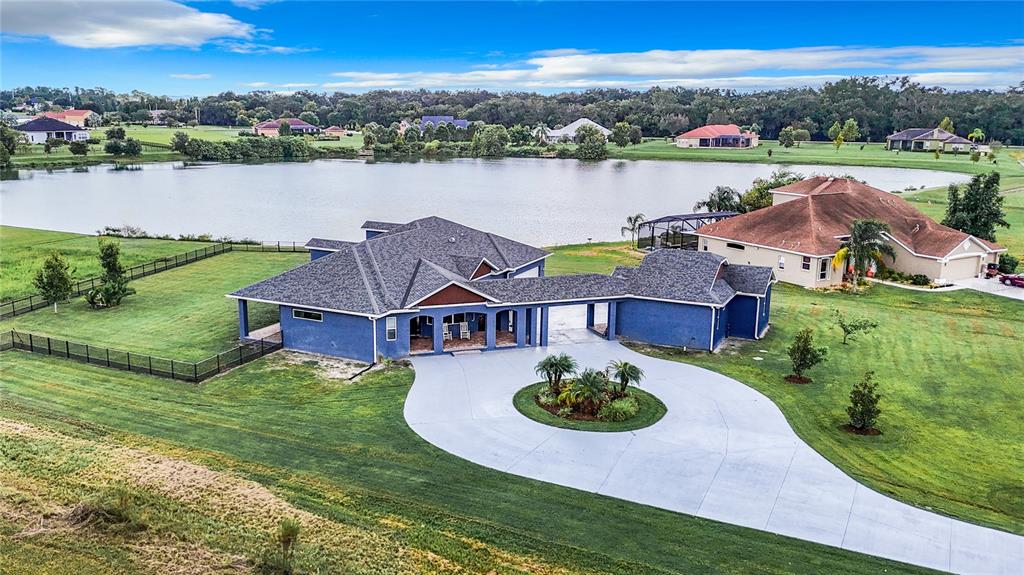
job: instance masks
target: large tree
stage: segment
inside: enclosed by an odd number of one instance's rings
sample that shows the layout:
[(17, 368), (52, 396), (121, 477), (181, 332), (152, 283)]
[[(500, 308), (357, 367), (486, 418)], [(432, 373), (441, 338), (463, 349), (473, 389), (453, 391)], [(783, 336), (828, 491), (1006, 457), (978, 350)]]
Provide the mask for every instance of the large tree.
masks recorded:
[(741, 198), (743, 209), (738, 211), (752, 211), (773, 205), (771, 190), (802, 180), (804, 176), (787, 168), (778, 168), (767, 178), (756, 178), (752, 183), (751, 188), (746, 191)]
[(1003, 207), (1004, 198), (1000, 193), (1000, 174), (994, 171), (987, 174), (976, 175), (962, 188), (954, 183), (949, 186), (947, 212), (942, 224), (989, 241), (995, 241), (995, 226), (1009, 227)]
[(596, 127), (589, 125), (585, 125), (578, 128), (575, 135), (575, 143), (577, 144), (576, 157), (582, 160), (599, 160), (607, 158), (606, 141), (605, 136)]
[(833, 266), (838, 268), (845, 265), (848, 259), (853, 269), (852, 291), (857, 292), (860, 279), (865, 276), (872, 263), (879, 265), (884, 265), (883, 257), (887, 256), (895, 262), (896, 253), (886, 240), (884, 234), (890, 230), (889, 225), (878, 220), (870, 219), (863, 220), (854, 220), (850, 228), (850, 234), (848, 239), (841, 243), (840, 247), (833, 259)]
[(706, 199), (696, 202), (693, 207), (694, 211), (721, 212), (742, 212), (746, 211), (742, 201), (741, 194), (733, 188), (726, 186), (716, 186)]

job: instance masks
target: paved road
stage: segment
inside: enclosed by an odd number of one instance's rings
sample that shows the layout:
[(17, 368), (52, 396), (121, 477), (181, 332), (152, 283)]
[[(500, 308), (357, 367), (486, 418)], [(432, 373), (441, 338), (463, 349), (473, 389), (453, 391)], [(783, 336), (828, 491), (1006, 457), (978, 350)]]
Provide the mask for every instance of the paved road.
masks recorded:
[[(416, 378), (405, 405), (405, 418), (415, 432), (441, 449), (476, 463), (505, 472), (667, 509), (946, 571), (977, 574), (1024, 574), (1024, 538), (955, 520), (903, 504), (858, 484), (799, 439), (771, 400), (737, 381), (697, 367), (642, 356), (616, 343), (565, 330), (558, 337), (563, 343), (544, 349), (523, 349), (454, 356), (415, 357)], [(668, 414), (654, 426), (632, 432), (600, 433), (557, 429), (531, 421), (515, 411), (511, 399), (518, 389), (536, 380), (532, 366), (548, 352), (568, 351), (584, 366), (603, 368), (609, 359), (626, 359), (641, 366), (647, 375), (642, 387), (658, 396), (668, 406)]]

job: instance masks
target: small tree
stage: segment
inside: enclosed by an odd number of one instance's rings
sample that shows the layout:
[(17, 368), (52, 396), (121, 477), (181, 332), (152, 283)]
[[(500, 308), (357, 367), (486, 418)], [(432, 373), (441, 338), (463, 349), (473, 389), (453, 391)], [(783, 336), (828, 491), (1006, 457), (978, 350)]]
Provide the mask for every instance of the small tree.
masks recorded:
[(629, 140), (631, 144), (636, 145), (642, 143), (643, 136), (641, 127), (637, 125), (631, 126), (629, 136)]
[(595, 126), (585, 125), (578, 128), (575, 135), (575, 143), (577, 144), (576, 157), (582, 160), (602, 160), (607, 158), (606, 141), (604, 134), (599, 131)]
[(833, 140), (833, 145), (837, 153), (844, 143), (845, 139), (843, 135), (839, 133)]
[(814, 347), (813, 336), (813, 329), (808, 327), (803, 329), (798, 332), (788, 350), (788, 354), (791, 360), (792, 364), (793, 373), (796, 379), (802, 381), (811, 381), (807, 378), (804, 378), (804, 374), (807, 370), (824, 361), (827, 356), (828, 350), (826, 347)]
[(283, 137), (292, 135), (292, 130), (290, 124), (284, 119), (279, 120), (278, 135), (279, 136)]
[(972, 142), (977, 143), (980, 141), (984, 141), (985, 135), (981, 128), (975, 128), (969, 135), (968, 133), (967, 139), (971, 140)]
[(709, 212), (718, 212), (729, 211), (742, 212), (746, 211), (745, 207), (742, 202), (742, 197), (740, 193), (734, 189), (727, 186), (716, 186), (706, 199), (695, 203), (693, 209), (696, 211), (705, 210)]
[(108, 140), (123, 140), (126, 135), (124, 128), (119, 126), (116, 126), (109, 128), (105, 131), (105, 135)]
[(171, 146), (173, 150), (179, 153), (185, 153), (190, 139), (189, 135), (183, 132), (179, 131), (173, 135), (171, 142)]
[(42, 268), (38, 270), (33, 281), (34, 286), (43, 296), (46, 300), (52, 302), (54, 306), (54, 313), (57, 313), (57, 302), (63, 300), (67, 300), (73, 291), (74, 273), (67, 260), (60, 252), (54, 251), (44, 261)]
[(842, 132), (842, 127), (837, 119), (833, 124), (828, 130), (827, 133), (829, 139), (834, 141)]
[(811, 134), (809, 130), (801, 128), (796, 128), (793, 133), (794, 140), (796, 141), (796, 145), (799, 149), (801, 143), (799, 142), (810, 141), (811, 137)]
[(74, 155), (84, 156), (88, 154), (89, 150), (89, 146), (88, 143), (81, 141), (76, 141), (69, 144), (69, 151)]
[(873, 429), (880, 413), (879, 401), (882, 396), (876, 392), (877, 386), (873, 381), (874, 371), (867, 371), (862, 380), (855, 384), (850, 394), (850, 404), (846, 410), (849, 417), (850, 425), (857, 432), (864, 433)]
[(630, 142), (630, 135), (631, 127), (628, 122), (619, 122), (614, 125), (610, 140), (619, 147), (626, 147)]
[(844, 123), (840, 133), (843, 137), (843, 141), (855, 141), (861, 136), (858, 124), (855, 119), (849, 118)]
[(867, 318), (859, 317), (848, 318), (838, 309), (833, 310), (837, 324), (843, 332), (842, 344), (846, 345), (850, 339), (853, 339), (859, 333), (866, 333), (878, 326), (877, 322)]
[(608, 364), (608, 370), (614, 378), (618, 381), (619, 385), (618, 392), (623, 395), (630, 384), (634, 384), (638, 385), (645, 375), (643, 370), (639, 367), (626, 361), (614, 360)]
[(786, 148), (794, 146), (795, 142), (795, 130), (792, 126), (787, 126), (780, 131), (778, 137), (779, 144)]
[(832, 266), (837, 268), (844, 265), (847, 259), (852, 260), (853, 274), (853, 280), (852, 291), (856, 292), (859, 287), (860, 278), (866, 275), (870, 266), (873, 262), (881, 264), (884, 255), (895, 261), (896, 255), (891, 245), (887, 242), (884, 234), (890, 232), (889, 224), (877, 220), (869, 219), (867, 220), (854, 220), (851, 226), (849, 239), (841, 243), (840, 248), (833, 258)]
[(68, 143), (67, 141), (61, 138), (48, 138), (44, 144), (44, 149), (45, 153), (49, 154), (53, 150), (58, 149)]
[(638, 213), (631, 216), (627, 216), (626, 221), (626, 225), (621, 227), (620, 230), (621, 235), (625, 236), (627, 233), (630, 234), (631, 242), (635, 247), (638, 231), (639, 233), (640, 224), (646, 220), (646, 216), (642, 213)]
[(558, 397), (559, 402), (568, 406), (579, 409), (581, 413), (595, 416), (606, 398), (607, 384), (607, 379), (603, 373), (591, 368), (587, 368), (563, 390)]
[(940, 122), (937, 128), (946, 131), (950, 133), (954, 133), (954, 126), (949, 116), (945, 116)]
[(143, 146), (139, 140), (132, 138), (128, 138), (124, 140), (123, 147), (123, 153), (128, 156), (136, 157), (142, 154)]
[(535, 365), (535, 373), (546, 378), (551, 394), (557, 397), (562, 392), (562, 381), (564, 377), (574, 374), (579, 367), (575, 359), (565, 353), (561, 353), (556, 355), (549, 355)]

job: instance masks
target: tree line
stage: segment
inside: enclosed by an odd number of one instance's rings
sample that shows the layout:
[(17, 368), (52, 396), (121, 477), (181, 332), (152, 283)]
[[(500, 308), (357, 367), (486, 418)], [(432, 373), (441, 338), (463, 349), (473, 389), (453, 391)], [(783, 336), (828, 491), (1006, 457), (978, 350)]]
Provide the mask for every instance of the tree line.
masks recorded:
[(83, 108), (110, 115), (110, 121), (127, 121), (149, 110), (165, 110), (163, 118), (173, 123), (195, 122), (213, 125), (245, 125), (281, 117), (300, 117), (316, 125), (361, 126), (372, 122), (383, 126), (427, 115), (448, 115), (488, 124), (558, 127), (584, 116), (609, 128), (622, 121), (639, 128), (645, 136), (668, 136), (709, 123), (730, 123), (758, 129), (762, 137), (775, 140), (786, 127), (807, 132), (812, 140), (835, 140), (827, 132), (836, 124), (855, 119), (861, 139), (880, 142), (889, 134), (908, 127), (936, 127), (947, 115), (956, 126), (981, 129), (989, 138), (1024, 145), (1024, 81), (1003, 91), (986, 90), (952, 91), (922, 85), (903, 78), (853, 77), (813, 87), (745, 92), (724, 89), (652, 88), (647, 90), (603, 89), (547, 94), (477, 90), (379, 90), (357, 94), (302, 91), (287, 94), (268, 91), (226, 92), (206, 97), (172, 98), (135, 91), (121, 95), (105, 89), (29, 87), (0, 91), (0, 108), (9, 109), (33, 96), (51, 101), (55, 106)]

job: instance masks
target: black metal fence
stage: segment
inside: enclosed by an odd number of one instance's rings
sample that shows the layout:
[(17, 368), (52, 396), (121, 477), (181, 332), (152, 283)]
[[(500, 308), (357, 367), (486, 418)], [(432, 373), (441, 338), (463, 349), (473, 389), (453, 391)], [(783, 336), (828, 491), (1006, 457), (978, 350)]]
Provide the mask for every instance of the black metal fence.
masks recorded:
[[(131, 281), (231, 251), (260, 252), (309, 252), (302, 243), (294, 242), (254, 242), (245, 243), (219, 243), (181, 254), (161, 258), (128, 268), (125, 272)], [(24, 297), (0, 303), (0, 320), (12, 317), (51, 305), (51, 301), (38, 293)], [(70, 297), (80, 296), (99, 285), (101, 277), (94, 277), (81, 280), (75, 283)]]
[(98, 366), (190, 382), (197, 383), (230, 369), (262, 357), (283, 348), (281, 332), (256, 341), (246, 342), (232, 349), (195, 362), (181, 361), (76, 342), (29, 333), (11, 330), (7, 332), (0, 332), (0, 352), (14, 349), (60, 357)]

